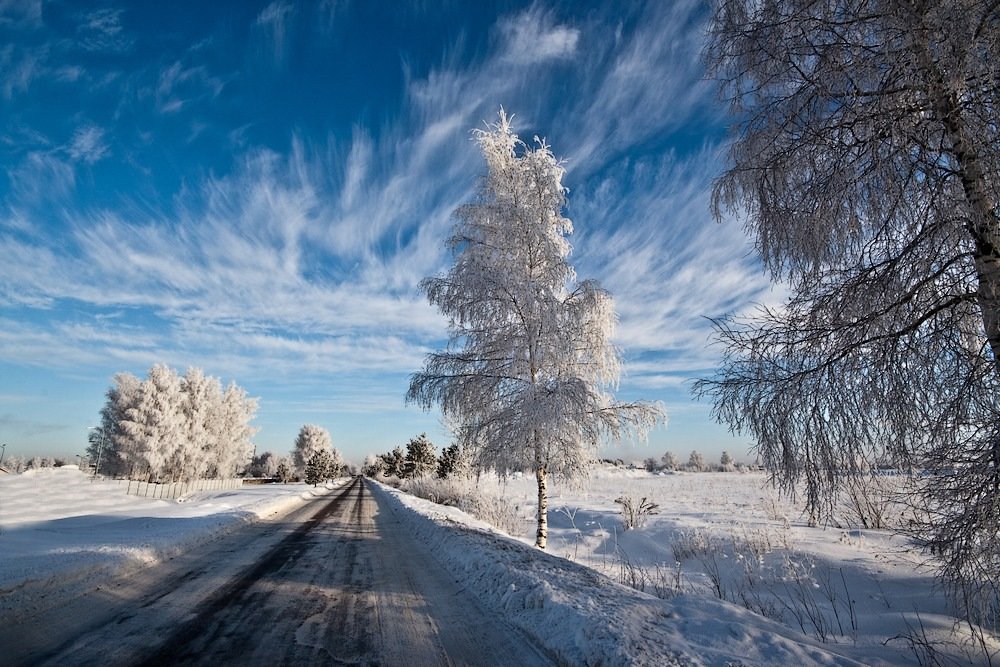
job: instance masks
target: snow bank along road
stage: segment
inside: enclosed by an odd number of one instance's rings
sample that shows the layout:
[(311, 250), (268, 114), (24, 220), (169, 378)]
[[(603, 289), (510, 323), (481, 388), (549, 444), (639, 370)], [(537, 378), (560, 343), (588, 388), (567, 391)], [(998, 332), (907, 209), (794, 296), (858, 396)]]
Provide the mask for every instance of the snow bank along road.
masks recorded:
[(5, 647), (2, 660), (6, 665), (327, 664), (439, 665), (444, 664), (550, 665), (550, 659), (518, 630), (482, 610), (470, 593), (462, 589), (400, 523), (387, 501), (373, 496), (359, 477), (332, 498), (318, 498), (298, 507), (279, 521), (262, 522), (136, 576), (79, 597), (35, 617), (17, 619), (0, 626), (0, 645)]

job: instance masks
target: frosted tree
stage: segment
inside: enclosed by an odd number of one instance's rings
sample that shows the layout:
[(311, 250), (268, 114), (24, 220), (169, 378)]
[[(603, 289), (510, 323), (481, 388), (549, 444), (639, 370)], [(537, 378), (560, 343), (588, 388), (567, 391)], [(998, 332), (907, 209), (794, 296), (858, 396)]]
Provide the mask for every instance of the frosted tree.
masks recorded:
[(662, 467), (667, 470), (676, 470), (679, 466), (679, 462), (677, 458), (673, 453), (674, 452), (666, 451), (661, 458)]
[(135, 405), (127, 409), (119, 426), (128, 437), (130, 444), (128, 451), (130, 458), (134, 458), (138, 470), (145, 471), (150, 479), (161, 481), (173, 481), (180, 471), (175, 467), (179, 451), (186, 447), (186, 432), (184, 416), (181, 407), (181, 381), (179, 376), (165, 365), (157, 364), (151, 368), (146, 379), (139, 384)]
[(415, 438), (411, 438), (407, 444), (404, 467), (404, 476), (409, 478), (426, 476), (432, 473), (437, 466), (437, 458), (434, 446), (427, 438), (425, 433)]
[(190, 367), (183, 378), (183, 397), (181, 407), (184, 415), (187, 445), (182, 451), (177, 452), (178, 459), (177, 464), (188, 479), (204, 478), (212, 467), (220, 445), (219, 439), (222, 428), (218, 421), (221, 415), (222, 393), (220, 382), (217, 378), (206, 376), (202, 370)]
[(475, 201), (458, 209), (450, 245), (456, 260), (447, 275), (425, 279), (421, 285), (429, 300), (450, 318), (448, 349), (429, 355), (423, 371), (412, 376), (407, 398), (427, 408), (438, 404), (446, 418), (457, 425), (456, 436), (477, 469), (494, 469), (502, 474), (527, 469), (536, 475), (538, 495), (536, 545), (544, 549), (547, 538), (547, 486), (550, 475), (573, 477), (584, 472), (602, 437), (618, 438), (633, 429), (642, 434), (663, 415), (658, 406), (642, 403), (617, 403), (606, 389), (617, 382), (621, 365), (620, 354), (610, 342), (616, 320), (611, 296), (594, 281), (578, 282), (568, 260), (572, 222), (561, 214), (567, 198), (562, 182), (564, 170), (543, 141), (528, 146), (512, 132), (509, 120), (501, 108), (498, 123), (474, 134), (488, 168)]
[(292, 467), (286, 459), (279, 460), (279, 462), (274, 475), (281, 483), (287, 483), (293, 478)]
[(329, 432), (320, 426), (312, 424), (307, 424), (302, 426), (295, 441), (292, 454), (294, 467), (300, 475), (304, 475), (306, 466), (311, 457), (318, 451), (332, 451), (332, 442)]
[(691, 471), (700, 472), (705, 470), (706, 468), (704, 457), (699, 451), (693, 450), (690, 455), (687, 466)]
[(332, 448), (330, 452), (331, 461), (330, 462), (330, 477), (334, 478), (342, 476), (349, 469), (349, 465), (337, 448)]
[(244, 389), (231, 382), (222, 395), (215, 422), (217, 426), (216, 438), (217, 442), (216, 452), (209, 469), (212, 477), (231, 478), (244, 471), (252, 459), (254, 447), (251, 439), (258, 430), (250, 424), (255, 416), (258, 403), (257, 399), (248, 397)]
[(128, 409), (134, 407), (138, 397), (138, 390), (142, 380), (129, 373), (118, 373), (113, 378), (113, 383), (106, 393), (106, 401), (100, 412), (100, 423), (98, 428), (89, 431), (88, 438), (87, 457), (99, 474), (114, 476), (124, 475), (130, 472), (129, 440), (119, 425), (124, 418)]
[(714, 185), (715, 211), (740, 213), (768, 270), (791, 289), (788, 302), (779, 308), (762, 308), (754, 317), (718, 321), (718, 334), (727, 351), (717, 375), (698, 384), (697, 391), (714, 399), (716, 416), (735, 430), (754, 436), (761, 461), (787, 491), (803, 480), (812, 514), (828, 509), (840, 484), (885, 457), (902, 469), (925, 468), (936, 472), (914, 479), (920, 509), (917, 533), (941, 559), (941, 574), (974, 618), (1000, 610), (1000, 157), (1000, 14), (993, 0), (889, 0), (812, 2), (807, 0), (717, 0), (707, 57), (739, 122), (730, 151), (731, 166)]
[(242, 389), (233, 384), (223, 393), (218, 378), (206, 376), (200, 369), (192, 368), (182, 377), (166, 366), (156, 364), (143, 382), (128, 373), (117, 374), (101, 413), (101, 430), (91, 431), (88, 455), (96, 462), (102, 434), (106, 433), (100, 470), (109, 474), (143, 475), (162, 481), (187, 480), (206, 477), (231, 477), (249, 462), (254, 447), (250, 439), (256, 430), (250, 425), (256, 410), (256, 399), (249, 399)]
[(721, 455), (720, 459), (720, 463), (724, 470), (728, 470), (732, 469), (735, 464), (733, 457), (727, 452), (729, 451), (724, 450)]
[(249, 471), (251, 475), (255, 477), (272, 478), (276, 477), (277, 469), (281, 462), (280, 458), (270, 451), (267, 451), (253, 458)]

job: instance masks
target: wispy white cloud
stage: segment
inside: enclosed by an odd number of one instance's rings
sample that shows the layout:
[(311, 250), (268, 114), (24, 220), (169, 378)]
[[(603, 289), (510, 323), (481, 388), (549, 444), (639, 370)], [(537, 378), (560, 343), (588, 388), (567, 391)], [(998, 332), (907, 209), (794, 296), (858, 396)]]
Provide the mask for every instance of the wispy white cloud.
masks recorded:
[(542, 63), (547, 61), (571, 58), (576, 52), (580, 34), (578, 29), (565, 25), (555, 25), (550, 16), (536, 7), (522, 14), (503, 18), (497, 27), (503, 38), (503, 52), (501, 59), (508, 62), (519, 64), (527, 64)]
[(37, 203), (41, 201), (58, 202), (69, 197), (75, 186), (76, 176), (72, 165), (50, 151), (32, 151), (27, 154), (23, 161), (8, 171), (8, 177), (11, 183), (11, 190), (16, 201)]
[(134, 46), (134, 39), (125, 32), (121, 20), (123, 10), (117, 9), (105, 8), (96, 10), (82, 16), (77, 28), (77, 45), (87, 51), (112, 52), (127, 52)]
[(262, 45), (261, 51), (268, 56), (273, 64), (281, 65), (285, 59), (289, 31), (296, 13), (295, 7), (290, 3), (278, 0), (265, 7), (256, 18), (255, 25), (257, 36)]
[(159, 74), (155, 92), (155, 99), (157, 110), (162, 113), (172, 113), (177, 112), (194, 102), (217, 97), (222, 90), (224, 84), (218, 77), (212, 76), (204, 66), (186, 66), (180, 61), (176, 61)]
[(24, 48), (18, 48), (13, 44), (8, 44), (0, 50), (0, 88), (5, 98), (9, 100), (16, 94), (26, 91), (34, 80), (44, 71), (44, 62), (48, 54), (48, 48), (44, 46)]
[(104, 139), (105, 134), (103, 129), (94, 125), (87, 125), (78, 128), (75, 132), (67, 149), (69, 155), (73, 160), (92, 164), (106, 157), (110, 151), (109, 147)]
[[(109, 359), (137, 370), (161, 360), (180, 367), (192, 364), (229, 377), (326, 376), (377, 371), (397, 378), (419, 368), (423, 353), (441, 345), (447, 322), (428, 306), (415, 287), (421, 278), (445, 269), (449, 261), (444, 247), (455, 207), (472, 197), (482, 165), (469, 131), (494, 117), (501, 104), (516, 115), (516, 125), (549, 136), (556, 154), (567, 159), (571, 219), (576, 223), (574, 262), (581, 276), (598, 278), (615, 295), (621, 320), (617, 339), (630, 361), (623, 389), (680, 392), (692, 371), (713, 365), (707, 317), (725, 314), (767, 296), (767, 283), (751, 258), (739, 225), (718, 225), (708, 216), (708, 188), (718, 162), (712, 142), (666, 154), (657, 147), (674, 143), (673, 134), (700, 116), (710, 121), (714, 92), (700, 79), (701, 4), (694, 1), (648, 4), (625, 33), (612, 22), (588, 17), (570, 26), (539, 6), (500, 19), (494, 29), (493, 50), (471, 65), (450, 59), (420, 76), (408, 72), (402, 113), (379, 128), (356, 127), (349, 138), (291, 137), (286, 150), (244, 148), (247, 134), (237, 132), (232, 144), (242, 148), (229, 173), (192, 178), (163, 211), (137, 203), (114, 211), (58, 211), (68, 222), (68, 234), (47, 244), (34, 240), (23, 218), (0, 227), (0, 255), (25, 258), (17, 270), (0, 266), (0, 301), (34, 309), (69, 299), (99, 312), (126, 313), (96, 325), (88, 318), (39, 327), (22, 322), (0, 332), (0, 361), (30, 354), (50, 365), (108, 364)], [(187, 56), (164, 68), (150, 93), (158, 110), (166, 115), (218, 95), (223, 83)], [(30, 182), (55, 182), (56, 201), (74, 190), (73, 165), (40, 150), (10, 177), (21, 198), (39, 197)], [(269, 57), (281, 61), (296, 9), (278, 1), (259, 13), (255, 28)], [(106, 139), (95, 126), (77, 130), (75, 160), (106, 157)], [(571, 77), (576, 96), (559, 95), (561, 77)]]

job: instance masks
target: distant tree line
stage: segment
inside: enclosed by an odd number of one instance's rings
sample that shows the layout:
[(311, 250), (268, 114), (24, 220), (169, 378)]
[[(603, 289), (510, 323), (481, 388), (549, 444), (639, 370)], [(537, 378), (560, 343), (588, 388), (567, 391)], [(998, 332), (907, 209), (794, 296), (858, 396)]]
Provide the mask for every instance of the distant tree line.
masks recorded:
[(234, 477), (250, 464), (254, 448), (251, 438), (258, 430), (250, 425), (255, 415), (258, 401), (233, 382), (224, 390), (219, 379), (205, 375), (201, 369), (191, 368), (182, 376), (167, 366), (158, 364), (152, 367), (144, 381), (129, 373), (115, 374), (100, 415), (101, 425), (90, 432), (87, 455), (101, 474), (159, 481), (186, 481), (196, 479)]
[(684, 470), (692, 472), (729, 472), (737, 470), (737, 464), (728, 451), (723, 451), (718, 464), (709, 464), (700, 452), (693, 450), (690, 455), (686, 464), (682, 464), (673, 452), (667, 450), (659, 460), (654, 457), (645, 458), (643, 466), (648, 472), (655, 472), (665, 470), (669, 471)]
[(445, 479), (463, 468), (459, 444), (453, 444), (443, 449), (440, 455), (436, 455), (436, 448), (424, 433), (409, 440), (405, 450), (400, 445), (388, 452), (368, 457), (362, 469), (364, 475), (374, 477), (393, 477), (404, 479), (432, 476)]

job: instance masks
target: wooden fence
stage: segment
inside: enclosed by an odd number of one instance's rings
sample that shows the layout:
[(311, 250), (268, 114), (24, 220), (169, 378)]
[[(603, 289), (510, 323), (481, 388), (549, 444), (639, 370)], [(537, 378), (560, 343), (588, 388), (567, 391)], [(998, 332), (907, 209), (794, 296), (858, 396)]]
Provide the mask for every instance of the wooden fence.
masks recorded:
[(175, 499), (194, 492), (203, 491), (223, 490), (241, 488), (244, 479), (238, 478), (232, 479), (205, 479), (186, 482), (163, 483), (145, 482), (125, 479), (119, 481), (120, 485), (126, 485), (126, 494), (150, 498)]

